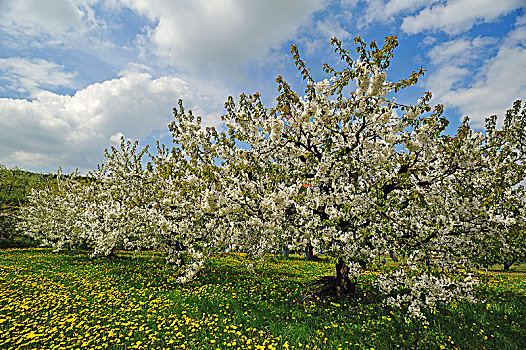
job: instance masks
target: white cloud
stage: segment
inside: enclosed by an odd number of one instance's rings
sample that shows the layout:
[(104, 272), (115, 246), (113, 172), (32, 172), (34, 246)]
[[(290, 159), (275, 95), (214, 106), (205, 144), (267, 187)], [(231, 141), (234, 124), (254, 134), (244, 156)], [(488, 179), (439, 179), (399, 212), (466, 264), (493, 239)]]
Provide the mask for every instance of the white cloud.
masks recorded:
[[(429, 54), (437, 68), (436, 72), (428, 78), (427, 85), (435, 96), (435, 100), (448, 106), (457, 108), (462, 117), (468, 115), (477, 127), (483, 126), (485, 117), (496, 114), (502, 117), (505, 111), (511, 107), (513, 100), (526, 97), (526, 27), (519, 27), (508, 34), (500, 44), (495, 55), (484, 61), (478, 69), (474, 70), (469, 63), (477, 56), (488, 57), (487, 52), (491, 52), (490, 47), (495, 43), (493, 38), (477, 38), (471, 41), (460, 39), (445, 43), (434, 48)], [(469, 84), (463, 80), (467, 77), (473, 77)]]
[(386, 23), (395, 20), (396, 16), (405, 13), (412, 13), (426, 6), (431, 5), (440, 0), (392, 0), (388, 1), (380, 0), (367, 1), (367, 6), (364, 14), (359, 21), (359, 26), (362, 27), (370, 24), (374, 22)]
[(14, 58), (0, 59), (0, 71), (2, 74), (0, 78), (0, 82), (9, 89), (14, 90), (24, 95), (28, 94), (30, 95), (34, 94), (39, 90), (48, 87), (74, 87), (75, 85), (72, 79), (75, 77), (75, 73), (65, 72), (64, 67), (53, 62), (42, 59), (29, 59), (17, 57)]
[(4, 1), (0, 2), (0, 21), (2, 29), (10, 32), (15, 35), (24, 33), (25, 35), (37, 36), (42, 33), (56, 35), (72, 29), (79, 29), (82, 25), (82, 20), (85, 14), (76, 1), (64, 0), (32, 1), (26, 0), (21, 0), (17, 1)]
[(72, 53), (85, 52), (87, 56), (96, 57), (107, 63), (121, 63), (122, 57), (136, 48), (117, 47), (114, 41), (117, 37), (112, 30), (118, 29), (119, 22), (116, 26), (108, 25), (107, 21), (118, 21), (122, 19), (109, 11), (116, 10), (109, 0), (48, 0), (44, 1), (30, 0), (4, 1), (0, 0), (0, 47), (4, 47), (17, 52), (30, 52), (29, 56), (39, 55), (46, 51), (48, 57), (60, 52), (63, 57)]
[(111, 136), (109, 140), (111, 144), (115, 145), (119, 145), (121, 141), (122, 138), (125, 138), (125, 135), (121, 132), (119, 132)]
[(430, 59), (431, 64), (446, 64), (465, 65), (482, 56), (483, 52), (487, 52), (487, 47), (496, 43), (498, 39), (490, 37), (477, 37), (472, 40), (464, 39), (457, 39), (442, 43), (433, 47), (427, 54)]
[(454, 89), (458, 88), (458, 83), (463, 79), (473, 73), (467, 68), (454, 65), (443, 65), (438, 68), (433, 70), (433, 74), (428, 78), (427, 83), (435, 99), (437, 99), (441, 102), (443, 102), (441, 98), (450, 93)]
[(524, 0), (501, 0), (497, 1), (491, 0), (450, 0), (446, 2), (427, 7), (415, 15), (404, 18), (401, 28), (404, 32), (411, 34), (415, 34), (427, 31), (443, 31), (449, 34), (457, 34), (469, 30), (476, 24), (482, 22), (491, 22), (515, 9), (526, 7)]
[[(129, 72), (119, 78), (91, 85), (72, 96), (60, 95), (49, 92), (40, 92), (34, 101), (15, 99), (0, 99), (0, 138), (2, 142), (0, 157), (6, 164), (16, 164), (26, 169), (54, 171), (61, 165), (68, 171), (77, 167), (84, 170), (93, 169), (102, 158), (103, 150), (123, 135), (132, 139), (140, 139), (148, 136), (155, 130), (163, 130), (172, 119), (171, 110), (179, 98), (184, 98), (186, 108), (198, 105), (206, 105), (206, 98), (198, 96), (189, 86), (187, 82), (175, 77), (166, 76), (155, 79), (146, 73), (133, 73)], [(212, 117), (213, 110), (203, 110), (196, 107), (196, 114), (204, 114), (204, 122), (208, 124), (219, 124), (218, 120)]]
[[(331, 38), (336, 37), (345, 41), (351, 39), (352, 35), (346, 28), (345, 24), (350, 21), (353, 21), (353, 13), (347, 8), (337, 13), (329, 13), (322, 17), (303, 26), (300, 35), (298, 36), (298, 40), (301, 44), (299, 46), (300, 52), (305, 53), (308, 55), (319, 56), (323, 55), (322, 52), (328, 52), (332, 53), (329, 43)], [(290, 58), (287, 52), (285, 56), (288, 62)], [(327, 59), (331, 59), (337, 57), (332, 55)]]
[(17, 164), (30, 164), (34, 167), (38, 167), (47, 166), (50, 161), (53, 159), (47, 155), (41, 153), (33, 152), (35, 153), (30, 153), (23, 151), (16, 151), (12, 153), (11, 159)]
[(332, 17), (322, 21), (317, 21), (314, 31), (318, 33), (327, 43), (329, 39), (333, 37), (337, 37), (342, 40), (351, 38), (351, 34), (346, 30), (342, 27), (338, 19)]
[(257, 0), (252, 1), (236, 0), (153, 0), (148, 2), (140, 0), (121, 0), (122, 3), (144, 15), (156, 24), (149, 32), (149, 39), (158, 55), (171, 64), (182, 70), (211, 74), (231, 74), (239, 71), (242, 66), (250, 62), (263, 60), (272, 48), (277, 48), (283, 41), (292, 37), (300, 25), (309, 19), (313, 12), (322, 9), (324, 0), (296, 0), (292, 1), (272, 0)]

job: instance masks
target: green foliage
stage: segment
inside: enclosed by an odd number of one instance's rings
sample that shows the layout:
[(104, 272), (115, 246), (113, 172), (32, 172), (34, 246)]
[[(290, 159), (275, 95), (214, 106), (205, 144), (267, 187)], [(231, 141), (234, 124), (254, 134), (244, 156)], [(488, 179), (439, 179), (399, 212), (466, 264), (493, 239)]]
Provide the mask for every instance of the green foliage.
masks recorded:
[(18, 218), (19, 208), (27, 202), (27, 196), (32, 189), (38, 189), (48, 185), (53, 181), (54, 175), (41, 174), (25, 171), (18, 168), (8, 169), (0, 162), (0, 249), (11, 247), (26, 247), (35, 246), (36, 242), (27, 236), (18, 233), (16, 229)]

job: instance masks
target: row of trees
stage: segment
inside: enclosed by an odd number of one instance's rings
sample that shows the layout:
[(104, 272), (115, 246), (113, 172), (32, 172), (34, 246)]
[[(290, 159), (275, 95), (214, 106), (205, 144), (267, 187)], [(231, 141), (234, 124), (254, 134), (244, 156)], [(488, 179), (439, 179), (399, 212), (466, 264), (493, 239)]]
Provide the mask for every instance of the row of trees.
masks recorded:
[(198, 271), (209, 256), (230, 246), (238, 246), (256, 262), (270, 252), (281, 249), (321, 249), (335, 259), (337, 295), (352, 294), (361, 273), (380, 256), (389, 256), (400, 263), (395, 269), (376, 278), (376, 286), (384, 293), (386, 304), (404, 307), (410, 314), (422, 316), (421, 310), (454, 298), (472, 299), (471, 290), (476, 282), (471, 272), (475, 266), (493, 263), (497, 257), (512, 260), (524, 253), (524, 187), (526, 147), (526, 106), (517, 101), (505, 116), (502, 128), (497, 130), (497, 116), (487, 118), (485, 133), (474, 132), (465, 118), (454, 137), (444, 133), (448, 124), (441, 105), (430, 107), (431, 94), (427, 93), (413, 105), (400, 104), (393, 98), (399, 91), (415, 84), (425, 71), (420, 69), (396, 83), (385, 79), (398, 38), (388, 36), (380, 49), (374, 41), (368, 44), (359, 37), (355, 39), (357, 59), (344, 49), (337, 38), (330, 41), (346, 66), (339, 71), (325, 63), (323, 69), (331, 78), (316, 82), (293, 45), (290, 52), (306, 83), (305, 95), (300, 98), (280, 76), (276, 79), (279, 94), (275, 108), (265, 108), (258, 94), (242, 95), (237, 103), (231, 96), (225, 104), (225, 132), (202, 126), (200, 118), (185, 110), (181, 101), (174, 111), (174, 120), (169, 126), (175, 146), (171, 149), (158, 144), (155, 156), (128, 141), (106, 152), (106, 160), (82, 182), (74, 179), (79, 175), (64, 177), (59, 173), (58, 186), (33, 192), (30, 205), (23, 210), (23, 229), (30, 235), (57, 248), (91, 244), (94, 253), (111, 254), (118, 247), (151, 248), (165, 252), (169, 261), (180, 268), (181, 282), (189, 279)]

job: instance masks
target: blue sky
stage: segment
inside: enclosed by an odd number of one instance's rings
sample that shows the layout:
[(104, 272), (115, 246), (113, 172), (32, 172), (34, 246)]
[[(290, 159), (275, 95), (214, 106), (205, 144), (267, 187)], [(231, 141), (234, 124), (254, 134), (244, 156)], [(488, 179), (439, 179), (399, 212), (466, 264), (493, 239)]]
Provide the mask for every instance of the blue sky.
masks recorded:
[(225, 0), (0, 0), (0, 162), (9, 167), (16, 166), (32, 171), (55, 172), (60, 165), (68, 172), (78, 168), (85, 173), (102, 160), (104, 149), (116, 143), (121, 135), (147, 143), (157, 139), (170, 143), (166, 125), (172, 121), (172, 108), (181, 97), (186, 106), (203, 116), (205, 123), (222, 128), (220, 119), (227, 96), (260, 91), (268, 108), (272, 107), (276, 94), (275, 77), (280, 74), (300, 92), (304, 90), (289, 53), (291, 44), (296, 44), (318, 80), (325, 79), (320, 67), (325, 62), (334, 63), (338, 61), (329, 44), (331, 37), (338, 36), (351, 51), (354, 36), (381, 42), (386, 35), (399, 35), (399, 45), (387, 78), (395, 81), (421, 66), (427, 69), (425, 78), (399, 98), (412, 103), (427, 90), (433, 93), (433, 103), (443, 103), (451, 124), (448, 132), (454, 132), (463, 116), (469, 115), (475, 128), (481, 129), (485, 117), (495, 114), (502, 116), (515, 99), (526, 99), (526, 0), (520, 0)]

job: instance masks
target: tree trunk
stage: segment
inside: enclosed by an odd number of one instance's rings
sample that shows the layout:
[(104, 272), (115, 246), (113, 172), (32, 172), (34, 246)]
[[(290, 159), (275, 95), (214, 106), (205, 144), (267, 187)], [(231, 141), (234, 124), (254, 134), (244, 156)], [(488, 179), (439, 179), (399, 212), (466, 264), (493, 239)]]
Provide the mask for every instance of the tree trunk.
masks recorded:
[(356, 283), (352, 282), (348, 277), (349, 271), (349, 267), (345, 264), (341, 258), (339, 258), (336, 267), (336, 284), (337, 294), (339, 297), (354, 294), (356, 285)]
[(511, 266), (515, 263), (516, 259), (514, 259), (510, 261), (504, 261), (503, 264), (504, 271), (509, 271)]
[(112, 258), (116, 257), (116, 248), (114, 247), (113, 246), (110, 252), (107, 256), (107, 257)]
[(305, 248), (305, 257), (307, 261), (312, 261), (316, 260), (314, 255), (313, 252), (313, 246), (309, 243), (308, 243)]

